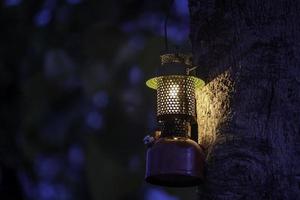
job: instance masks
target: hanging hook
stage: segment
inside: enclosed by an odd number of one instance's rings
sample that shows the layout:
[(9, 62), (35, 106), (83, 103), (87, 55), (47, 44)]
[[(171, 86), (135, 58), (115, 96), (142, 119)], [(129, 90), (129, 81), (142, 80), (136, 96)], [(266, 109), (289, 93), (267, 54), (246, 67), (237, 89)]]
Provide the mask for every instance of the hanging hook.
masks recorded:
[(197, 69), (197, 66), (190, 68), (186, 68), (186, 71), (187, 75), (190, 75), (190, 71), (191, 72)]

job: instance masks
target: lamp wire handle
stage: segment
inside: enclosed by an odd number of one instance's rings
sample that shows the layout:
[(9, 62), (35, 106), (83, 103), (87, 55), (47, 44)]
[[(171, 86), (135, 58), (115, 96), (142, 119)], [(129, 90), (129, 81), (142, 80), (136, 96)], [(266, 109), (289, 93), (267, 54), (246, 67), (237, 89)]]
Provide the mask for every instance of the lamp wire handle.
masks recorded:
[(164, 27), (164, 32), (165, 46), (165, 50), (167, 51), (169, 50), (168, 43), (168, 38), (167, 25), (171, 10), (172, 6), (174, 2), (174, 0), (171, 0), (169, 5), (168, 8), (165, 20)]

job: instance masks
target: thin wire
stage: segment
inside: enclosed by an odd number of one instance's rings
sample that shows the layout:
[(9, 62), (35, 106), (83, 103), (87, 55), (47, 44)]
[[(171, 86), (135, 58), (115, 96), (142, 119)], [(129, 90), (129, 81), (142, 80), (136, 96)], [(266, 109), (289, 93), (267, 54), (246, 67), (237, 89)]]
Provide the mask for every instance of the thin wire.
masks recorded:
[(168, 47), (168, 35), (167, 28), (167, 24), (170, 14), (172, 6), (174, 2), (174, 0), (171, 0), (169, 5), (168, 8), (165, 20), (164, 27), (165, 46), (165, 50), (167, 51), (169, 50)]
[(190, 71), (191, 72), (197, 69), (197, 66), (194, 67), (190, 68), (188, 68), (186, 69), (187, 75), (190, 75)]

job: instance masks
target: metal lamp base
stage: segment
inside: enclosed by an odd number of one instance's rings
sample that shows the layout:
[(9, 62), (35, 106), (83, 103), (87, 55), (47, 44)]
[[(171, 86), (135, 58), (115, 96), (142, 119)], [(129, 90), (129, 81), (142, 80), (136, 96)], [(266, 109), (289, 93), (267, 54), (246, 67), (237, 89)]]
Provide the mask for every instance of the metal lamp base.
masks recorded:
[(146, 173), (145, 180), (149, 183), (157, 185), (175, 187), (184, 187), (195, 186), (199, 184), (203, 180), (204, 160), (204, 155), (203, 151), (199, 145), (194, 141), (185, 137), (164, 137), (157, 140), (153, 146), (148, 148), (147, 152), (146, 169)]

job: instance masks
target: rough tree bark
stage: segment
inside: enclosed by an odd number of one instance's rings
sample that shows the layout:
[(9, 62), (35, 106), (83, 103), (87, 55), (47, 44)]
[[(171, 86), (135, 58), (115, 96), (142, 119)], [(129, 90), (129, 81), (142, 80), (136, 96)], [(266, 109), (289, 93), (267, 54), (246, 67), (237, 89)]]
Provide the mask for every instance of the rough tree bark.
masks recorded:
[(287, 199), (291, 200), (300, 199), (300, 50), (300, 1), (290, 0), (189, 0), (189, 5), (191, 17), (191, 32), (190, 37), (193, 47), (195, 62), (199, 65), (198, 74), (206, 80), (207, 84), (203, 90), (197, 92), (197, 109), (199, 128), (199, 142), (207, 148), (206, 180), (199, 188), (199, 199)]

